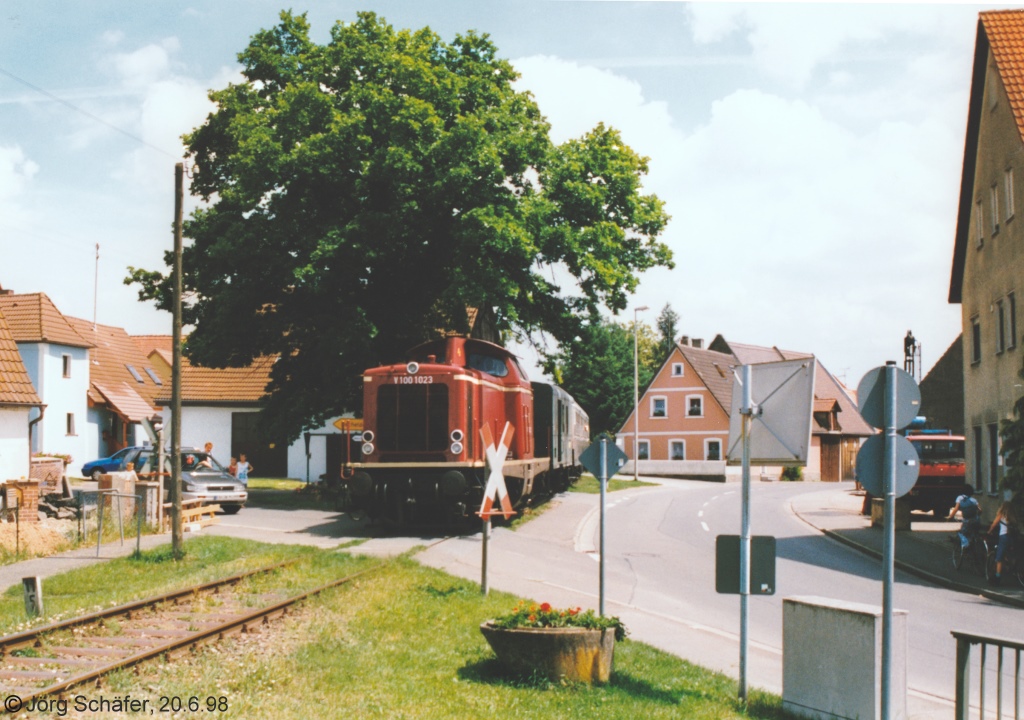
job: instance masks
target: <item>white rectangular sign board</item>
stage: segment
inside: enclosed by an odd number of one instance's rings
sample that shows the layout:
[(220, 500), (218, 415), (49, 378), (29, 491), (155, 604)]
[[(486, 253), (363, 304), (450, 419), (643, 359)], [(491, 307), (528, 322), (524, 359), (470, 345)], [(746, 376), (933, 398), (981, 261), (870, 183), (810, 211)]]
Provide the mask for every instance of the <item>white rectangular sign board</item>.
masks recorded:
[[(754, 412), (751, 424), (751, 438), (750, 463), (754, 465), (806, 465), (811, 440), (816, 362), (814, 356), (801, 359), (751, 365), (751, 396)], [(741, 465), (743, 446), (741, 434), (743, 390), (738, 368), (734, 368), (727, 461), (729, 465)]]

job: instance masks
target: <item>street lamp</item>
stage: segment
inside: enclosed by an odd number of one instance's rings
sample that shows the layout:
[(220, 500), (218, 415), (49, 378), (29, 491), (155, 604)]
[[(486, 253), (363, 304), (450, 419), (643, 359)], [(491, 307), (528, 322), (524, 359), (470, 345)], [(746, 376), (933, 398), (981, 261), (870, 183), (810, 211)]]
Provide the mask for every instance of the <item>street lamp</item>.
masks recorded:
[(639, 433), (638, 429), (639, 407), (638, 357), (638, 313), (650, 309), (646, 306), (634, 307), (634, 324), (633, 328), (634, 334), (634, 433), (633, 444), (634, 466), (634, 481), (638, 481), (639, 443), (638, 445)]

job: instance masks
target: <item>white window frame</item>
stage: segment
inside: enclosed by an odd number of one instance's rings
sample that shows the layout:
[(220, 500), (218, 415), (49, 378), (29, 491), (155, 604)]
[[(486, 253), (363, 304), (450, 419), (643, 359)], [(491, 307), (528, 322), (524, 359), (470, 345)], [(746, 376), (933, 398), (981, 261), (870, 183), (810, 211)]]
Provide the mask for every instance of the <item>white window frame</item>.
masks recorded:
[(998, 184), (993, 184), (990, 189), (990, 197), (991, 221), (992, 225), (991, 230), (993, 236), (997, 234), (1000, 228), (999, 203), (999, 191)]
[[(686, 460), (686, 441), (683, 439), (670, 439), (668, 443), (668, 460)], [(673, 446), (677, 444), (682, 445), (682, 457), (678, 459), (674, 457), (673, 450)]]
[(984, 246), (985, 229), (984, 224), (984, 208), (982, 199), (978, 199), (975, 204), (976, 224), (976, 245), (979, 250)]
[[(650, 399), (650, 419), (668, 419), (668, 409), (667, 396), (652, 396)], [(660, 415), (655, 413), (656, 401), (662, 401), (664, 409), (664, 414)]]
[(718, 443), (718, 461), (723, 460), (723, 441), (719, 438), (706, 438), (704, 441), (704, 455), (705, 461), (711, 461), (709, 450), (712, 443)]
[(671, 377), (683, 377), (685, 372), (684, 367), (684, 363), (672, 363)]
[[(637, 442), (637, 460), (650, 460), (651, 457), (650, 440), (646, 439), (639, 439)], [(642, 457), (640, 456), (645, 453), (647, 457)]]
[(1006, 219), (1008, 221), (1014, 217), (1015, 212), (1014, 189), (1014, 172), (1012, 167), (1005, 169), (1004, 178), (1004, 196)]
[[(686, 418), (700, 418), (704, 417), (704, 400), (703, 395), (686, 395)], [(691, 413), (691, 400), (694, 399), (699, 400), (700, 404), (700, 410), (699, 414), (695, 414)]]
[(61, 355), (62, 361), (62, 378), (71, 378), (72, 368), (72, 359), (70, 354), (65, 353)]

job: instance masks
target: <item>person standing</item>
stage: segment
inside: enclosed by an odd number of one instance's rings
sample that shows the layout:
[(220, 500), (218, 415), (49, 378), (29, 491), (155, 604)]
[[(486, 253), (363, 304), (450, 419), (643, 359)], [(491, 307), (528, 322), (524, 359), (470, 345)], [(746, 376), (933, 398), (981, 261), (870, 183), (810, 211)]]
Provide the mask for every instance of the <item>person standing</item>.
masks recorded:
[(247, 462), (245, 453), (240, 453), (237, 465), (237, 469), (236, 476), (246, 487), (248, 483), (248, 477), (253, 468), (251, 464)]
[(995, 586), (1000, 584), (1005, 555), (1012, 541), (1013, 535), (1017, 530), (1013, 509), (1010, 502), (1006, 501), (1001, 504), (989, 529), (989, 534), (995, 534), (998, 530), (995, 560), (995, 576), (989, 580)]

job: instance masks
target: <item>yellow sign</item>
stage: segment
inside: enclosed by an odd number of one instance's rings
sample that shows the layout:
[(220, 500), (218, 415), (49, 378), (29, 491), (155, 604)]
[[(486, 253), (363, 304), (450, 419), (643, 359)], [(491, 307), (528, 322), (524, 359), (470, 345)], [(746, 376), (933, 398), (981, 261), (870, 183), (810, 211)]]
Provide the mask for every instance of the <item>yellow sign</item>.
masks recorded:
[(332, 423), (336, 428), (342, 432), (362, 432), (363, 428), (363, 420), (360, 418), (339, 418)]

